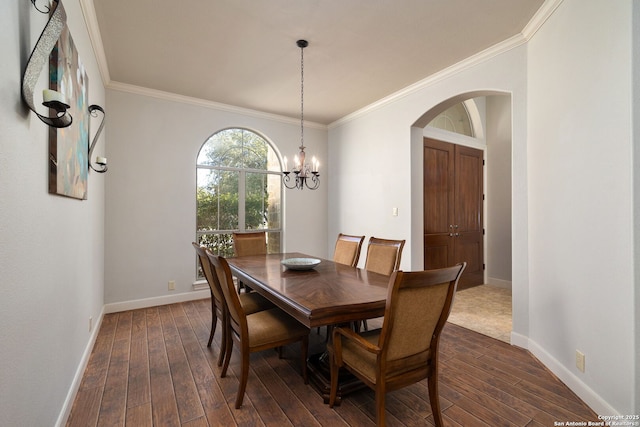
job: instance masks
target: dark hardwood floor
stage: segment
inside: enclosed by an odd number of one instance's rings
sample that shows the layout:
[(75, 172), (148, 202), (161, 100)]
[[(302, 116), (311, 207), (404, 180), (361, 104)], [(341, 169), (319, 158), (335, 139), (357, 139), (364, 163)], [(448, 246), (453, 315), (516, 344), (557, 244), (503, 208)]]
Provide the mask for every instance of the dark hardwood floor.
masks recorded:
[[(220, 324), (210, 349), (206, 347), (211, 317), (210, 300), (195, 301), (105, 315), (99, 334), (68, 421), (67, 426), (240, 426), (363, 426), (374, 425), (374, 393), (367, 389), (345, 397), (340, 406), (330, 409), (311, 385), (304, 384), (299, 372), (298, 346), (285, 347), (283, 359), (279, 359), (276, 351), (267, 351), (251, 355), (251, 369), (243, 407), (236, 411), (234, 404), (238, 383), (239, 354), (234, 350), (227, 378), (220, 379), (216, 363), (220, 341)], [(528, 352), (452, 324), (446, 324), (441, 341), (440, 370), (440, 394), (445, 424), (451, 426), (553, 426), (555, 421), (597, 421), (597, 416)], [(426, 382), (387, 394), (387, 423), (391, 426), (433, 426)], [(324, 338), (313, 330), (311, 336), (314, 347), (322, 345)]]

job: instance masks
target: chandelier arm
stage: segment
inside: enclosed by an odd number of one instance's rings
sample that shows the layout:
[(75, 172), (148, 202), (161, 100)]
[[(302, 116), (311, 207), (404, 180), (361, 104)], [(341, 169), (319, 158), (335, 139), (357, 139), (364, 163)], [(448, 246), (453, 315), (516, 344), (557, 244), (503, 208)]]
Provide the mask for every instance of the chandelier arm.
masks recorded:
[(305, 184), (306, 184), (307, 188), (314, 190), (318, 188), (320, 183), (319, 176), (320, 175), (316, 172), (313, 172), (311, 178), (311, 182), (314, 184), (311, 186), (309, 185), (309, 181), (307, 180)]
[(298, 175), (296, 172), (296, 178), (294, 182), (293, 180), (293, 186), (288, 183), (292, 182), (290, 176), (290, 172), (284, 172), (283, 183), (287, 189), (293, 189), (298, 188), (298, 183), (297, 185), (298, 179)]

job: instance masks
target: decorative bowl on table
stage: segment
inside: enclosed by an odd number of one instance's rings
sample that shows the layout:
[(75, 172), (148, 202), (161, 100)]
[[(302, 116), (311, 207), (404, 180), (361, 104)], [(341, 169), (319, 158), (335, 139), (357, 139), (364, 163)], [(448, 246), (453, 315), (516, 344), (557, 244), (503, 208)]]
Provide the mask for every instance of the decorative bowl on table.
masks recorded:
[(289, 258), (281, 261), (281, 264), (289, 269), (294, 270), (309, 270), (315, 268), (321, 261), (320, 259), (312, 258)]

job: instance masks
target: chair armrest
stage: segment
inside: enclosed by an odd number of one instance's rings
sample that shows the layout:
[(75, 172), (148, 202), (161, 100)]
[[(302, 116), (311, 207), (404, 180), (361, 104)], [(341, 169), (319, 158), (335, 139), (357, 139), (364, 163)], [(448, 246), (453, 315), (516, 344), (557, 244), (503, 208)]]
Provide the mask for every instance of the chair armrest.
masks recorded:
[(335, 352), (336, 363), (340, 366), (342, 365), (342, 338), (343, 336), (369, 352), (377, 355), (381, 352), (381, 348), (371, 343), (350, 329), (339, 327), (333, 329), (333, 345)]

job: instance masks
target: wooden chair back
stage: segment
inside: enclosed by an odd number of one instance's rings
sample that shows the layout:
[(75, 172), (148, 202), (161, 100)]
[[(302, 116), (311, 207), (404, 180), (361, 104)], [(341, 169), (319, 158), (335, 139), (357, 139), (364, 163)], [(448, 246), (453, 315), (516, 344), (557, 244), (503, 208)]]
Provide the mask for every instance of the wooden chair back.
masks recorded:
[(222, 257), (207, 251), (207, 255), (212, 264), (222, 291), (230, 317), (229, 321), (232, 333), (238, 336), (247, 336), (247, 328), (246, 315), (243, 308), (238, 294), (234, 285), (230, 268), (227, 261)]
[(368, 244), (367, 251), (367, 256), (365, 264), (365, 270), (389, 276), (394, 271), (398, 270), (400, 265), (403, 248), (406, 240), (394, 240), (371, 237)]
[(266, 232), (262, 231), (257, 232), (233, 232), (233, 247), (235, 256), (241, 256), (260, 255), (267, 254)]
[(217, 276), (214, 274), (213, 267), (206, 253), (206, 249), (193, 241), (192, 244), (196, 251), (202, 269), (211, 291), (212, 297), (215, 301), (217, 307), (224, 308), (224, 298)]
[(337, 263), (348, 265), (352, 267), (357, 266), (362, 246), (365, 236), (356, 236), (340, 233), (337, 239), (334, 251), (333, 261)]
[(395, 372), (395, 364), (401, 364), (406, 368), (413, 366), (413, 370), (424, 370), (425, 374), (422, 378), (426, 377), (426, 372), (432, 365), (430, 361), (437, 357), (438, 342), (443, 328), (450, 313), (459, 278), (467, 263), (446, 268), (431, 270), (411, 272), (396, 271), (391, 275), (383, 323), (378, 344), (381, 349), (380, 363), (385, 364), (389, 372)]

